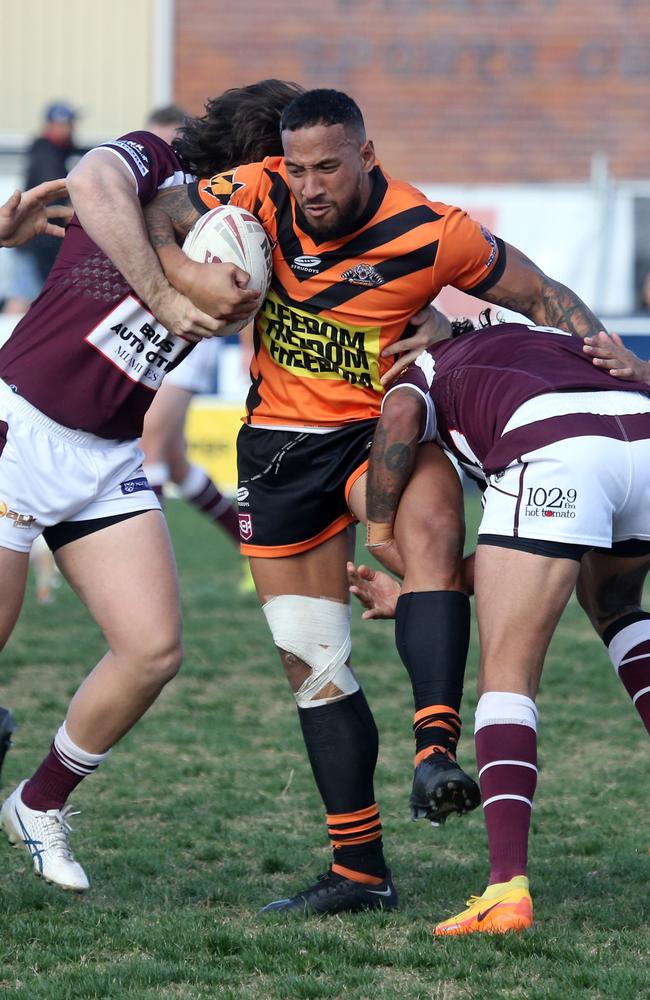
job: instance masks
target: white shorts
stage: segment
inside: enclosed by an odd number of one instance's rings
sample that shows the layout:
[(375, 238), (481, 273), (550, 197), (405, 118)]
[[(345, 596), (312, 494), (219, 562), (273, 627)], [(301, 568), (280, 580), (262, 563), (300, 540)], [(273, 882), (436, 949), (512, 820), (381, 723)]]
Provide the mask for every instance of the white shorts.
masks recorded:
[(51, 420), (0, 381), (0, 546), (22, 552), (29, 552), (34, 540), (45, 529), (63, 522), (84, 521), (160, 508), (160, 504), (150, 488), (142, 468), (142, 455), (137, 440), (113, 441), (67, 428)]
[(216, 375), (221, 342), (218, 338), (202, 339), (194, 348), (170, 373), (165, 376), (164, 384), (170, 384), (194, 393), (208, 393), (213, 391), (216, 381)]
[[(594, 433), (565, 438), (521, 455), (521, 460), (511, 463), (504, 471), (490, 476), (484, 499), (485, 508), (479, 531), (479, 536), (501, 536), (581, 546), (609, 548), (615, 542), (631, 539), (650, 540), (650, 399), (638, 394), (613, 391), (602, 393), (558, 393), (537, 397), (518, 409), (504, 429), (504, 434), (527, 424), (573, 413), (592, 413)], [(620, 417), (620, 432), (613, 436), (612, 417)], [(599, 423), (605, 420), (608, 424), (607, 433), (599, 433)], [(634, 422), (634, 433), (624, 430)]]

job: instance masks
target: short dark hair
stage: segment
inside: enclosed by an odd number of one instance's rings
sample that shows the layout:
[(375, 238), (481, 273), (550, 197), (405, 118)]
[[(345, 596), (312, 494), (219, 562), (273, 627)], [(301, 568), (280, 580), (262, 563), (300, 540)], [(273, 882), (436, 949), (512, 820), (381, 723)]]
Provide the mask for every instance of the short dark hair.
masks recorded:
[(268, 156), (281, 156), (283, 152), (280, 135), (280, 116), (285, 107), (304, 91), (298, 84), (276, 79), (266, 79), (250, 85), (230, 89), (206, 103), (205, 114), (201, 117), (187, 119), (172, 145), (193, 173), (199, 176), (206, 177), (238, 165), (261, 160)]
[(317, 125), (331, 126), (341, 123), (347, 131), (354, 132), (363, 143), (366, 137), (364, 120), (360, 109), (354, 100), (345, 93), (332, 89), (313, 89), (304, 92), (287, 106), (282, 113), (280, 124), (280, 131), (292, 131)]
[(147, 120), (147, 124), (154, 125), (180, 125), (185, 121), (188, 116), (186, 112), (177, 105), (172, 104), (153, 109), (149, 114)]

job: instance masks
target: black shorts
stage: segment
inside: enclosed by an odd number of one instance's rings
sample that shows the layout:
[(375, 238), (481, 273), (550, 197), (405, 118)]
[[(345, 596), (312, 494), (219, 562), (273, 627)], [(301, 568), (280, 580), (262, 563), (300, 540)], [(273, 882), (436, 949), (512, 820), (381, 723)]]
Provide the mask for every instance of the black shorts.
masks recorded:
[(352, 485), (365, 472), (377, 420), (373, 419), (353, 423), (325, 434), (257, 428), (243, 424), (237, 439), (238, 469), (238, 498), (241, 550), (246, 555), (271, 558), (294, 555), (315, 547), (342, 530), (354, 521), (347, 502)]

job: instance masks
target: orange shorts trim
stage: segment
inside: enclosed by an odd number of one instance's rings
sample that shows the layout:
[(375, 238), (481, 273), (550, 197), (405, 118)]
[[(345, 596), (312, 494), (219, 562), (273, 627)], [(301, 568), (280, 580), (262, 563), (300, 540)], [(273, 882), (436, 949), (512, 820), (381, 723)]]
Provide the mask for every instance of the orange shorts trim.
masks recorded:
[(247, 543), (241, 543), (240, 551), (243, 555), (261, 558), (278, 558), (296, 555), (311, 550), (342, 531), (355, 521), (353, 515), (349, 513), (340, 516), (323, 531), (309, 539), (300, 542), (282, 546), (259, 546)]
[[(344, 494), (346, 503), (349, 505), (349, 497), (352, 489), (356, 482), (367, 472), (369, 461), (365, 460), (349, 477), (346, 482)], [(356, 516), (353, 520), (357, 521)]]

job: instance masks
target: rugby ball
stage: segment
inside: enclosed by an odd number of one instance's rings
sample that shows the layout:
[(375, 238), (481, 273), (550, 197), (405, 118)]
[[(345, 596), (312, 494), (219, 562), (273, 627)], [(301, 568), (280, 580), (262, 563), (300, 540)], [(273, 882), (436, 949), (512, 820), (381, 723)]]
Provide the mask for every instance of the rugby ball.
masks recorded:
[[(183, 251), (191, 260), (201, 263), (233, 263), (250, 274), (249, 287), (260, 290), (259, 306), (263, 301), (270, 284), (272, 270), (270, 241), (260, 222), (249, 211), (237, 206), (224, 205), (214, 208), (201, 217), (187, 235), (182, 247)], [(254, 313), (247, 319), (227, 325), (221, 332), (222, 336), (241, 331), (253, 317)]]

